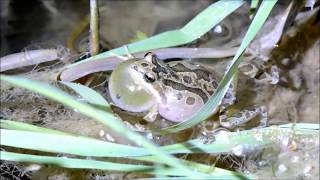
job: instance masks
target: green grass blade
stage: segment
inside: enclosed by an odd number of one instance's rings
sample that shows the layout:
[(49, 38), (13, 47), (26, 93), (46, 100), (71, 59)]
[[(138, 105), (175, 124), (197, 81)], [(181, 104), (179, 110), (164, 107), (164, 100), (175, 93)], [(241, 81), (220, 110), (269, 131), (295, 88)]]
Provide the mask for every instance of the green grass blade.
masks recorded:
[(60, 80), (60, 82), (73, 90), (77, 93), (83, 98), (91, 104), (104, 109), (106, 110), (110, 110), (110, 106), (108, 102), (98, 93), (92, 89), (88, 87), (77, 83), (67, 82), (61, 82)]
[[(119, 144), (107, 142), (89, 138), (83, 137), (70, 136), (62, 135), (31, 132), (24, 131), (12, 130), (1, 129), (1, 145), (30, 149), (48, 152), (73, 154), (77, 155), (86, 156), (111, 157), (123, 157), (135, 155), (137, 156), (144, 155), (148, 155), (151, 153), (149, 151), (142, 148)], [(32, 142), (30, 141), (32, 138)]]
[[(96, 169), (113, 171), (132, 172), (137, 172), (157, 175), (178, 176), (186, 176), (184, 172), (178, 169), (170, 168), (155, 168), (155, 166), (142, 165), (130, 164), (125, 164), (102, 161), (94, 160), (90, 160), (73, 158), (59, 157), (45, 156), (26, 154), (16, 153), (12, 152), (0, 151), (1, 159), (3, 160), (12, 161), (33, 163), (44, 164), (49, 164), (56, 165), (61, 167), (77, 169)], [(192, 166), (200, 171), (208, 171), (210, 168), (210, 176), (202, 177), (201, 179), (207, 178), (211, 179), (215, 179), (223, 177), (231, 179), (246, 179), (246, 177), (236, 172), (226, 170), (219, 168), (213, 168), (209, 166), (197, 163), (186, 161), (180, 161), (186, 165)]]
[(227, 72), (222, 79), (217, 88), (215, 92), (205, 105), (199, 111), (196, 115), (187, 120), (183, 122), (167, 128), (165, 128), (159, 133), (172, 133), (180, 131), (191, 127), (208, 118), (213, 109), (219, 108), (218, 107), (228, 88), (232, 80), (233, 76), (237, 71), (238, 66), (240, 62), (240, 57), (241, 55), (265, 22), (273, 7), (277, 0), (264, 0), (261, 5), (248, 30), (239, 48), (230, 65), (231, 65)]
[(46, 128), (44, 128), (32, 125), (25, 123), (14, 121), (1, 119), (0, 122), (0, 127), (3, 129), (19, 130), (23, 131), (38, 132), (52, 134), (68, 135), (72, 135), (71, 134), (60, 131), (50, 129)]
[(299, 129), (314, 130), (319, 130), (320, 128), (320, 124), (304, 123), (298, 123), (294, 124), (293, 123), (289, 124), (279, 125), (280, 128), (292, 128), (293, 125), (295, 129)]
[(93, 169), (109, 170), (113, 171), (134, 172), (147, 172), (153, 169), (153, 167), (151, 166), (142, 165), (124, 164), (108, 162), (92, 160), (78, 159), (74, 158), (58, 157), (44, 156), (36, 155), (24, 154), (2, 151), (1, 152), (1, 159), (4, 160), (10, 161), (27, 162), (31, 163), (50, 164), (57, 165), (61, 167), (70, 168)]
[(176, 158), (162, 151), (155, 145), (147, 140), (139, 134), (134, 132), (128, 128), (112, 114), (104, 111), (102, 111), (87, 104), (79, 102), (69, 95), (62, 91), (54, 87), (47, 84), (26, 79), (19, 77), (15, 77), (11, 76), (1, 75), (0, 78), (1, 80), (6, 81), (14, 85), (24, 88), (28, 89), (34, 92), (42, 95), (53, 100), (63, 103), (63, 104), (79, 111), (79, 112), (100, 122), (132, 141), (146, 148), (155, 155), (163, 158), (163, 162), (173, 167), (178, 168), (185, 171), (186, 175), (190, 177), (200, 177), (203, 175), (193, 171), (179, 162)]
[[(128, 48), (132, 54), (133, 53), (155, 49), (180, 45), (185, 44), (191, 42), (195, 40), (203, 35), (211, 29), (231, 13), (241, 6), (244, 2), (241, 0), (233, 1), (221, 0), (211, 5), (204, 10), (183, 27), (181, 29), (165, 32), (158, 35), (153, 36), (147, 39), (134, 43), (128, 44)], [(120, 47), (100, 54), (89, 58), (84, 61), (91, 60), (97, 60), (116, 55), (123, 55), (127, 53), (125, 47)], [(82, 60), (81, 62), (75, 63), (69, 66), (69, 68), (74, 66), (83, 62)]]
[[(83, 137), (76, 137), (61, 135), (56, 135), (21, 131), (5, 130), (1, 129), (1, 145), (10, 145), (15, 144), (14, 147), (25, 147), (25, 145), (30, 146), (30, 144), (35, 145), (30, 149), (39, 150), (44, 150), (49, 146), (49, 152), (54, 152), (55, 149), (59, 149), (58, 152), (78, 155), (93, 156), (110, 156), (109, 149), (112, 157), (115, 153), (117, 158), (122, 152), (122, 156), (130, 155), (134, 156), (139, 155), (152, 155), (146, 149), (127, 146), (109, 143), (102, 141), (91, 139), (80, 139)], [(265, 145), (282, 142), (281, 137), (287, 137), (291, 134), (292, 130), (287, 124), (279, 127), (275, 126), (254, 130), (249, 130), (238, 132), (232, 132), (228, 133), (227, 139), (218, 139), (211, 144), (202, 144), (201, 141), (193, 140), (183, 143), (161, 147), (162, 150), (171, 153), (191, 153), (195, 152), (202, 153), (222, 152), (229, 153), (235, 148), (239, 148), (241, 146), (248, 149), (261, 148)], [(232, 176), (243, 178), (236, 173), (192, 162), (182, 162), (186, 165), (201, 172), (209, 174), (218, 178)], [(318, 134), (320, 130), (309, 129), (304, 127), (311, 127), (315, 124), (301, 124), (296, 124), (295, 134), (310, 135)], [(131, 159), (160, 163), (164, 160), (156, 156), (145, 156), (141, 157), (127, 157)], [(171, 170), (167, 169), (167, 174), (172, 171), (176, 176), (178, 172), (183, 175), (183, 171), (172, 168)], [(51, 142), (49, 143), (41, 143), (37, 145), (38, 138), (42, 138), (46, 142)], [(162, 174), (157, 171), (163, 171), (158, 169), (153, 172), (154, 174)], [(25, 162), (22, 158), (15, 161)], [(47, 164), (55, 164), (54, 162), (48, 161)], [(38, 162), (35, 159), (34, 163), (42, 163), (42, 161)], [(1, 156), (1, 160), (6, 160)], [(78, 167), (82, 169), (87, 167)], [(64, 143), (64, 147), (60, 145)], [(222, 149), (218, 148), (222, 145)], [(31, 138), (34, 141), (30, 141)]]
[(251, 0), (250, 8), (252, 9), (256, 9), (258, 5), (259, 1), (260, 0)]
[[(27, 132), (26, 129), (18, 130), (11, 130), (1, 129), (1, 145), (9, 146), (28, 149), (46, 151), (44, 152), (63, 153), (85, 156), (100, 157), (124, 157), (142, 160), (150, 160), (149, 157), (133, 158), (139, 156), (149, 156), (153, 154), (148, 149), (113, 143), (86, 137), (57, 134), (43, 133), (41, 127), (40, 132)], [(288, 128), (280, 128), (276, 129), (273, 127), (256, 130), (248, 130), (240, 132), (233, 132), (228, 134), (227, 139), (217, 140), (209, 144), (204, 144), (199, 140), (191, 140), (186, 142), (160, 147), (161, 150), (171, 154), (186, 153), (184, 154), (195, 153), (230, 153), (236, 146), (243, 145), (253, 147), (261, 147), (275, 142), (267, 135), (270, 134), (282, 134), (281, 137), (292, 129)], [(295, 128), (296, 133), (302, 133), (306, 134), (318, 132), (312, 129)], [(300, 127), (298, 123), (296, 127)], [(64, 143), (64, 147), (60, 145)], [(262, 139), (259, 137), (265, 137)]]
[[(145, 148), (136, 147), (120, 144), (107, 142), (91, 138), (66, 135), (43, 133), (1, 129), (1, 145), (42, 151), (56, 153), (64, 153), (84, 156), (101, 157), (125, 157), (148, 156), (153, 154)], [(260, 146), (271, 142), (266, 140), (262, 142), (260, 142), (253, 137), (255, 136), (247, 136), (243, 135), (239, 136), (234, 135), (230, 135), (228, 143), (216, 141), (211, 144), (204, 144), (200, 141), (196, 140), (192, 140), (187, 142), (161, 147), (160, 149), (170, 154), (185, 153), (187, 154), (192, 153), (226, 153), (231, 151), (235, 147), (240, 144), (245, 144), (253, 146)], [(33, 142), (29, 142), (31, 138)]]

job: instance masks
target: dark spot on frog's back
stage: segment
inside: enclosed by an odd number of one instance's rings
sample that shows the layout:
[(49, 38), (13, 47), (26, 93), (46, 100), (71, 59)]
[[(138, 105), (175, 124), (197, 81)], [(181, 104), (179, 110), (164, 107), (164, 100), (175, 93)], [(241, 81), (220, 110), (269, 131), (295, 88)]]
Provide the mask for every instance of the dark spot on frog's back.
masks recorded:
[(210, 75), (211, 73), (207, 70), (203, 68), (193, 69), (191, 69), (187, 67), (181, 63), (179, 63), (175, 64), (175, 65), (171, 67), (175, 72), (192, 72), (196, 74), (197, 75), (197, 79), (202, 79), (209, 82), (210, 80)]
[(185, 90), (194, 94), (195, 94), (199, 95), (202, 99), (205, 104), (208, 100), (208, 97), (204, 91), (200, 88), (189, 87), (177, 82), (167, 79), (162, 79), (162, 83), (167, 86), (179, 91), (183, 91)]
[(177, 100), (181, 100), (183, 97), (184, 96), (180, 93), (179, 93), (175, 96), (177, 96)]
[(170, 67), (176, 72), (191, 72), (192, 70), (188, 68), (181, 63), (177, 63), (173, 66)]
[(136, 71), (138, 71), (138, 67), (135, 65), (134, 64), (133, 69)]
[(183, 76), (183, 81), (188, 84), (191, 84), (192, 82), (192, 81), (191, 77), (187, 76)]
[(186, 100), (186, 104), (191, 105), (193, 105), (195, 102), (195, 98), (193, 97), (188, 97)]
[(217, 88), (218, 84), (216, 80), (214, 80), (211, 82), (214, 88)]
[(246, 118), (249, 118), (251, 115), (251, 113), (247, 112), (245, 114)]
[(167, 74), (168, 73), (166, 69), (167, 68), (165, 68), (161, 66), (155, 66), (157, 67), (153, 67), (152, 70), (153, 72), (158, 74), (161, 73)]

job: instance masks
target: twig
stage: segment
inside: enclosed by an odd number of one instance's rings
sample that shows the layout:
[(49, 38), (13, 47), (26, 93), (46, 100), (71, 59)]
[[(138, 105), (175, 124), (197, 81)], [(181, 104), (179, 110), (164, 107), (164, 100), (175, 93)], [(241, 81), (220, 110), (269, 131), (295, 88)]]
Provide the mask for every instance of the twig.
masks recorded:
[(57, 60), (63, 60), (69, 57), (70, 55), (69, 51), (65, 48), (62, 46), (58, 46), (57, 48), (47, 49), (32, 50), (8, 55), (0, 58), (0, 72), (21, 67), (37, 64), (44, 63), (42, 62), (47, 62)]
[[(97, 0), (90, 0), (90, 52), (91, 56), (94, 56), (98, 54), (99, 52), (99, 25), (98, 4)], [(94, 76), (90, 76), (88, 80), (85, 83), (88, 87), (94, 79)]]
[(98, 8), (98, 4), (97, 0), (90, 0), (90, 52), (91, 56), (97, 55), (99, 52), (99, 21)]

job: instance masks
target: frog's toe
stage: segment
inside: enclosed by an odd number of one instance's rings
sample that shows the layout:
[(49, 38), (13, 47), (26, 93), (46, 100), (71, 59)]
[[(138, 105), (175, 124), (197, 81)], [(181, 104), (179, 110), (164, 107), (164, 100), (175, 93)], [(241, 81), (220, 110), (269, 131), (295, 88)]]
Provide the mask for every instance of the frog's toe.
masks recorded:
[(157, 114), (148, 114), (142, 118), (149, 122), (152, 122), (156, 120)]
[(142, 118), (149, 122), (151, 122), (155, 121), (158, 115), (157, 107), (155, 104), (149, 111), (147, 115), (143, 117), (145, 118)]
[(256, 77), (255, 77), (258, 81), (259, 82), (271, 84), (277, 84), (279, 81), (279, 71), (277, 67), (277, 66), (272, 65), (274, 66), (271, 66), (270, 71), (271, 72), (264, 72), (258, 76)]
[(265, 127), (267, 124), (267, 111), (265, 106), (254, 106), (251, 108), (249, 108), (241, 111), (237, 113), (233, 114), (229, 117), (227, 116), (227, 112), (222, 112), (219, 117), (220, 123), (221, 126), (230, 129), (232, 129), (236, 127), (244, 124), (248, 122), (256, 117), (260, 114), (261, 118), (260, 123), (258, 126), (259, 127)]
[(241, 63), (240, 63), (239, 67), (239, 71), (240, 71), (247, 76), (252, 77), (250, 78), (254, 78), (258, 72), (258, 68), (253, 64), (251, 63), (243, 62)]

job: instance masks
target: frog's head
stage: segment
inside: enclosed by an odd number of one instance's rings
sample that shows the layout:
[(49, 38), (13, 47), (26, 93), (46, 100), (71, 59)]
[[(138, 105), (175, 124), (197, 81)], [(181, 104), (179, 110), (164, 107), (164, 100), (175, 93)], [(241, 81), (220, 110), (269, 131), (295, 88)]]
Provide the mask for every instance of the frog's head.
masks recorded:
[(143, 59), (133, 59), (125, 61), (117, 66), (113, 71), (110, 78), (109, 83), (109, 92), (112, 100), (114, 104), (124, 110), (132, 112), (142, 112), (147, 110), (151, 108), (159, 99), (159, 90), (158, 75), (155, 70), (159, 66), (156, 55), (151, 53), (147, 53)]

